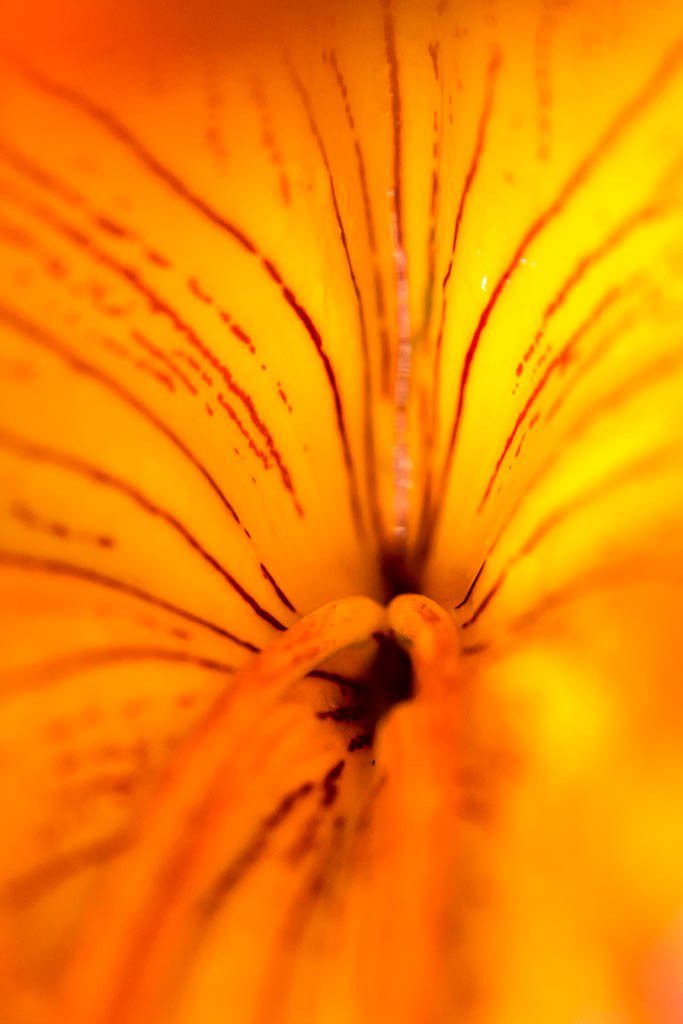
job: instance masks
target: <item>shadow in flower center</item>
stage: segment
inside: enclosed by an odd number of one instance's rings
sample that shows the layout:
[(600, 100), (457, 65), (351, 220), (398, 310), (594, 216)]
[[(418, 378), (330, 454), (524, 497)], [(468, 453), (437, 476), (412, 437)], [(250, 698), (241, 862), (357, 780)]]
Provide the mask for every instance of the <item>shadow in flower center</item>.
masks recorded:
[[(343, 700), (338, 707), (318, 713), (320, 718), (333, 720), (344, 726), (352, 724), (354, 729), (349, 746), (349, 751), (372, 746), (379, 723), (395, 705), (411, 700), (415, 696), (414, 675), (410, 657), (392, 630), (387, 627), (386, 631), (377, 631), (371, 636), (377, 647), (374, 655), (353, 681), (354, 700), (348, 702)], [(397, 596), (419, 592), (418, 580), (401, 554), (387, 547), (380, 555), (381, 573), (384, 585), (384, 604), (388, 607)]]
[(371, 745), (374, 741), (376, 730), (379, 723), (390, 710), (398, 704), (412, 699), (415, 693), (412, 667), (410, 658), (392, 633), (377, 633), (374, 638), (377, 644), (377, 652), (361, 682), (355, 709), (363, 729), (363, 733), (355, 738), (356, 750), (360, 744)]

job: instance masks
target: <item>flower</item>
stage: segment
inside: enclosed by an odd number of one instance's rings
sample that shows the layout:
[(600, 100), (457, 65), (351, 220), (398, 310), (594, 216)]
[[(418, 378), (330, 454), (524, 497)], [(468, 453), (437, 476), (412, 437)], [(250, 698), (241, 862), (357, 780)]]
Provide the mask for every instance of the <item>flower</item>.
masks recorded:
[(0, 459), (3, 481), (0, 605), (6, 625), (0, 681), (2, 1002), (7, 1024), (176, 1022), (483, 1023), (681, 1020), (683, 704), (680, 698), (683, 475), (681, 399), (683, 18), (676, 3), (600, 5), (590, 0), (465, 4), (384, 0), (369, 5), (86, 4), (6, 3), (1, 30), (0, 217)]

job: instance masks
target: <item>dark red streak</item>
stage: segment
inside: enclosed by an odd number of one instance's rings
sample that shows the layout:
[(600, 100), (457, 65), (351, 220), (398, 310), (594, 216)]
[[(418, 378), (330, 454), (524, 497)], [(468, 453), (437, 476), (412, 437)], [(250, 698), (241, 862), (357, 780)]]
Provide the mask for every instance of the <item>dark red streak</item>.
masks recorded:
[(342, 723), (357, 722), (362, 716), (364, 712), (356, 706), (340, 706), (328, 710), (317, 712), (316, 717), (321, 720), (329, 720)]
[[(447, 312), (448, 285), (452, 274), (461, 227), (468, 201), (475, 181), (486, 144), (487, 131), (493, 108), (496, 78), (501, 64), (501, 57), (499, 51), (493, 50), (489, 62), (484, 99), (479, 119), (472, 157), (466, 174), (457, 209), (448, 266), (442, 282), (442, 300), (440, 320), (435, 343), (434, 364), (432, 378), (432, 390), (433, 400), (425, 444), (427, 449), (432, 448), (438, 427), (438, 402), (444, 330)], [(425, 532), (429, 529), (429, 518), (432, 514), (431, 503), (432, 499), (433, 473), (430, 462), (427, 472), (420, 527), (420, 546), (425, 546), (429, 543)]]
[(379, 334), (381, 346), (382, 385), (385, 394), (389, 391), (389, 376), (391, 356), (389, 338), (385, 323), (386, 304), (384, 297), (383, 284), (378, 259), (376, 232), (364, 156), (351, 105), (347, 86), (334, 51), (331, 51), (329, 58), (332, 71), (343, 102), (347, 123), (353, 144), (363, 204), (364, 216), (369, 247), (372, 258), (376, 309), (380, 325)]
[(440, 185), (440, 177), (439, 170), (441, 157), (440, 156), (443, 128), (437, 112), (435, 112), (433, 123), (432, 169), (428, 220), (429, 224), (429, 230), (427, 242), (427, 283), (426, 287), (427, 307), (425, 322), (427, 326), (430, 318), (436, 274), (436, 240)]
[(520, 428), (550, 380), (558, 370), (565, 369), (575, 357), (577, 346), (585, 335), (624, 292), (624, 285), (619, 285), (609, 290), (551, 361), (537, 384), (530, 394), (516, 420), (512, 431), (506, 440), (478, 507), (480, 513), (490, 495), (506, 456), (510, 449)]
[(187, 376), (167, 354), (163, 349), (156, 345), (147, 338), (138, 330), (132, 328), (131, 335), (133, 338), (143, 349), (156, 358), (164, 365), (165, 365), (171, 374), (183, 384), (188, 392), (194, 396), (198, 395), (197, 389), (192, 383)]
[(263, 576), (273, 588), (281, 602), (293, 612), (296, 614), (297, 610), (290, 600), (269, 571), (264, 563), (260, 563), (260, 568)]
[(188, 287), (192, 294), (202, 302), (206, 304), (212, 304), (212, 299), (208, 294), (204, 292), (199, 282), (196, 278), (192, 277), (187, 280)]
[(148, 249), (146, 251), (146, 255), (150, 262), (159, 267), (165, 269), (171, 268), (171, 262), (166, 257), (154, 250)]
[[(623, 339), (627, 332), (643, 323), (643, 313), (642, 309), (635, 308), (621, 317), (615, 327), (604, 333), (601, 339), (593, 347), (588, 358), (582, 361), (576, 372), (548, 409), (544, 419), (546, 425), (551, 423), (574, 394), (581, 383), (602, 361), (614, 349), (614, 343)], [(582, 432), (582, 428), (576, 427), (574, 436), (578, 433)]]
[(490, 645), (483, 643), (477, 643), (479, 644), (463, 645), (461, 649), (462, 656), (471, 657), (476, 656), (487, 651)]
[(242, 639), (220, 626), (141, 589), (134, 585), (91, 569), (54, 559), (41, 558), (18, 552), (0, 550), (0, 564), (7, 567), (66, 576), (97, 584), (134, 597), (144, 602), (177, 615), (187, 621), (193, 622), (249, 651), (255, 652), (260, 649), (250, 642)]
[[(534, 220), (521, 239), (482, 312), (470, 342), (462, 369), (454, 418), (439, 488), (439, 498), (442, 498), (451, 464), (464, 408), (466, 391), (473, 363), (480, 341), (493, 311), (520, 263), (522, 257), (532, 243), (556, 218), (621, 136), (655, 99), (679, 67), (683, 54), (683, 41), (677, 40), (653, 74), (637, 94), (625, 105), (608, 126), (598, 141), (570, 175), (551, 204)], [(434, 503), (430, 530), (432, 534), (444, 502), (439, 500)]]
[(281, 622), (259, 604), (256, 600), (215, 557), (210, 554), (189, 530), (173, 515), (160, 507), (131, 484), (78, 457), (26, 441), (4, 431), (0, 431), (0, 446), (17, 452), (24, 458), (46, 462), (76, 473), (102, 486), (110, 488), (124, 494), (153, 517), (160, 519), (173, 529), (191, 548), (198, 555), (219, 574), (252, 609), (258, 616), (275, 628), (281, 630), (285, 628)]
[(320, 333), (307, 312), (284, 281), (274, 264), (259, 251), (254, 243), (246, 234), (194, 192), (175, 174), (160, 162), (130, 130), (112, 114), (75, 91), (53, 81), (21, 61), (13, 59), (14, 63), (38, 89), (69, 104), (95, 121), (121, 143), (154, 175), (210, 222), (227, 233), (246, 252), (258, 258), (270, 276), (280, 287), (285, 300), (308, 334), (321, 360), (333, 397), (337, 423), (342, 445), (345, 465), (348, 473), (352, 504), (356, 520), (360, 513), (350, 448), (341, 398), (333, 368), (325, 351)]
[(323, 680), (354, 691), (359, 691), (365, 689), (364, 684), (358, 681), (334, 672), (320, 669), (311, 671), (306, 675), (309, 677)]
[[(194, 331), (165, 300), (160, 297), (140, 276), (137, 271), (123, 264), (96, 246), (83, 232), (64, 221), (42, 204), (31, 201), (16, 194), (13, 199), (79, 248), (87, 252), (92, 259), (120, 276), (138, 293), (143, 297), (152, 311), (165, 316), (190, 344), (221, 376), (230, 390), (244, 405), (254, 425), (264, 438), (274, 462), (277, 466), (285, 489), (289, 492), (300, 516), (302, 511), (295, 492), (289, 471), (284, 463), (269, 431), (257, 412), (253, 400), (246, 390), (238, 385), (228, 367), (219, 360)], [(252, 450), (257, 451), (255, 445)]]
[(119, 357), (130, 363), (134, 368), (146, 374), (168, 389), (171, 393), (175, 393), (175, 384), (173, 379), (167, 374), (160, 370), (153, 364), (136, 357), (129, 352), (126, 347), (108, 336), (93, 333), (92, 336), (94, 340), (103, 346), (106, 350), (114, 353)]
[(167, 268), (171, 265), (169, 260), (161, 254), (147, 247), (133, 231), (119, 224), (108, 217), (88, 208), (82, 195), (42, 168), (23, 154), (3, 141), (0, 141), (0, 157), (12, 168), (33, 183), (41, 187), (73, 208), (87, 213), (93, 223), (99, 230), (116, 238), (139, 245), (146, 259), (158, 267)]
[(22, 693), (28, 688), (51, 682), (58, 677), (70, 677), (80, 672), (134, 661), (171, 662), (194, 665), (198, 667), (227, 674), (235, 672), (235, 667), (220, 661), (181, 650), (175, 650), (150, 646), (121, 645), (116, 647), (106, 647), (71, 653), (22, 668), (0, 674), (0, 699), (7, 696), (8, 689), (19, 689)]
[(305, 782), (283, 797), (274, 810), (264, 819), (251, 839), (233, 861), (214, 882), (209, 892), (202, 898), (199, 910), (202, 918), (208, 918), (216, 914), (224, 900), (265, 852), (270, 836), (281, 825), (300, 802), (313, 791), (313, 783)]
[(259, 82), (254, 82), (252, 96), (259, 111), (261, 122), (261, 140), (275, 172), (283, 202), (287, 206), (291, 205), (291, 186), (285, 170), (284, 159), (273, 130), (272, 116)]
[(428, 44), (428, 52), (432, 65), (435, 80), (438, 82), (440, 77), (439, 72), (439, 42), (436, 42)]
[(13, 147), (9, 146), (3, 139), (0, 143), (0, 154), (7, 164), (30, 180), (56, 195), (71, 207), (80, 208), (83, 201), (79, 193), (36, 165)]
[(26, 527), (47, 534), (52, 537), (69, 542), (91, 544), (103, 550), (112, 550), (117, 546), (117, 542), (112, 536), (73, 528), (63, 522), (44, 518), (38, 515), (21, 501), (10, 505), (9, 515)]
[(110, 234), (116, 237), (128, 240), (132, 240), (132, 236), (127, 229), (112, 220), (108, 217), (103, 215), (96, 215), (95, 222), (98, 227), (106, 233)]
[(216, 211), (184, 184), (181, 179), (159, 161), (143, 143), (114, 115), (71, 88), (53, 81), (36, 69), (17, 59), (12, 59), (15, 65), (33, 85), (41, 91), (70, 105), (96, 122), (121, 143), (156, 176), (175, 192), (212, 222), (224, 230), (246, 251), (253, 254), (257, 252), (255, 244), (235, 225)]
[(242, 525), (236, 512), (216, 481), (185, 444), (159, 417), (121, 384), (98, 367), (88, 363), (60, 341), (49, 334), (40, 326), (30, 322), (9, 308), (0, 305), (0, 321), (5, 323), (29, 340), (54, 354), (76, 372), (95, 380), (133, 409), (144, 419), (151, 424), (181, 452), (203, 477), (237, 524)]
[[(132, 231), (119, 225), (88, 207), (84, 198), (78, 193), (64, 185), (57, 177), (48, 173), (21, 153), (0, 142), (0, 156), (29, 180), (40, 185), (72, 207), (83, 211), (98, 228), (116, 236), (139, 244), (146, 258), (156, 265), (167, 268), (172, 264), (163, 256), (148, 248), (144, 242)], [(244, 330), (237, 324), (233, 323), (230, 315), (217, 307), (212, 297), (195, 277), (189, 277), (186, 283), (191, 294), (201, 302), (215, 308), (223, 321), (230, 326), (230, 331), (254, 353), (255, 349), (252, 341)]]
[(252, 453), (262, 464), (267, 469), (270, 464), (267, 454), (258, 447), (240, 419), (232, 405), (220, 393), (215, 397), (220, 406), (227, 414), (247, 443), (247, 445)]
[[(119, 1019), (122, 1006), (130, 997), (130, 990), (140, 978), (140, 964), (145, 962), (147, 951), (153, 947), (154, 937), (167, 924), (168, 916), (178, 905), (178, 901), (192, 892), (193, 871), (216, 822), (216, 785), (220, 786), (220, 779), (214, 778), (207, 797), (194, 807), (191, 813), (192, 827), (173, 848), (164, 862), (157, 865), (153, 880), (146, 893), (147, 898), (139, 916), (124, 959), (109, 989), (104, 1020), (114, 1021)], [(263, 818), (246, 844), (225, 869), (207, 879), (203, 894), (192, 896), (191, 915), (203, 919), (217, 913), (225, 899), (242, 880), (266, 849), (272, 833), (281, 826), (301, 800), (314, 791), (313, 782), (304, 781), (284, 795), (270, 814)], [(337, 796), (334, 780), (339, 774), (336, 765), (324, 778), (323, 787), (333, 786), (333, 796)], [(175, 899), (169, 901), (169, 891), (174, 894)]]
[[(592, 406), (588, 412), (581, 420), (570, 425), (563, 438), (553, 445), (550, 457), (544, 461), (539, 470), (524, 487), (490, 545), (484, 561), (488, 562), (518, 513), (538, 485), (562, 456), (570, 443), (575, 443), (579, 436), (599, 418), (600, 413), (614, 404), (614, 393), (610, 393)], [(622, 337), (625, 331), (638, 319), (630, 312), (607, 331), (592, 349), (589, 358), (582, 362), (577, 373), (551, 406), (545, 417), (545, 423), (549, 422), (555, 415), (568, 396), (573, 393), (577, 380), (596, 365), (611, 347), (614, 340)], [(626, 390), (620, 387), (617, 392), (620, 396), (624, 390), (624, 398), (628, 397)], [(641, 379), (638, 373), (637, 382)]]
[(341, 398), (337, 385), (333, 368), (328, 356), (323, 347), (321, 338), (315, 326), (304, 309), (298, 305), (297, 301), (288, 288), (284, 288), (284, 293), (287, 300), (307, 327), (308, 332), (316, 347), (324, 366), (326, 375), (332, 391), (338, 429), (340, 435), (345, 466), (349, 477), (351, 502), (355, 522), (360, 531), (362, 521), (350, 447), (345, 425)]
[(337, 797), (339, 780), (344, 772), (345, 762), (342, 758), (327, 772), (322, 782), (322, 791), (321, 806), (327, 807), (334, 803)]
[(462, 630), (471, 627), (478, 619), (501, 588), (513, 567), (530, 554), (554, 530), (573, 516), (602, 498), (610, 496), (617, 489), (632, 482), (645, 474), (658, 470), (670, 460), (672, 454), (678, 455), (681, 451), (681, 442), (678, 440), (664, 448), (647, 454), (641, 458), (622, 467), (606, 479), (601, 479), (596, 485), (547, 515), (531, 534), (520, 548), (508, 561), (498, 578), (470, 618), (461, 624)]
[(484, 559), (468, 588), (467, 592), (463, 598), (455, 607), (456, 611), (465, 606), (464, 605), (468, 603), (487, 564), (487, 559)]
[(470, 617), (459, 625), (461, 629), (467, 629), (474, 625), (496, 595), (500, 589), (506, 577), (504, 572), (496, 581)]
[[(543, 337), (552, 318), (565, 303), (572, 292), (585, 276), (588, 271), (622, 242), (637, 228), (649, 222), (662, 211), (662, 207), (651, 205), (638, 210), (631, 214), (621, 223), (594, 249), (583, 256), (544, 311), (542, 315), (541, 323), (532, 344), (524, 354), (523, 363), (527, 363)], [(524, 367), (521, 362), (517, 368), (517, 376), (521, 376)]]
[(213, 381), (202, 367), (200, 363), (189, 353), (181, 349), (176, 349), (171, 353), (178, 358), (184, 360), (208, 387), (213, 387)]
[[(305, 111), (311, 132), (315, 140), (327, 176), (333, 208), (348, 271), (357, 306), (364, 364), (364, 389), (366, 400), (366, 440), (369, 439), (368, 427), (369, 423), (369, 356), (366, 321), (363, 302), (352, 261), (336, 192), (332, 171), (324, 142), (316, 121), (309, 95), (293, 68), (290, 68), (291, 77)], [(363, 523), (358, 496), (354, 482), (353, 495), (354, 518), (359, 532), (363, 531)], [(374, 459), (368, 457), (367, 463), (370, 476), (374, 482)], [(349, 451), (347, 466), (351, 471), (351, 460)], [(341, 410), (340, 405), (337, 409), (338, 417)]]
[(248, 334), (237, 324), (233, 322), (230, 326), (231, 333), (240, 340), (243, 344), (247, 346), (250, 352), (254, 354), (256, 350), (252, 340)]
[[(385, 308), (382, 279), (378, 263), (377, 244), (375, 228), (364, 157), (351, 105), (347, 86), (334, 51), (329, 54), (329, 63), (343, 103), (346, 119), (353, 145), (362, 198), (366, 230), (372, 261), (377, 314), (380, 325), (379, 335), (381, 346), (382, 386), (386, 392), (389, 386), (390, 353), (388, 333), (384, 324)], [(357, 303), (362, 346), (364, 376), (363, 380), (365, 412), (366, 481), (373, 525), (376, 537), (380, 542), (383, 535), (376, 476), (376, 450), (374, 424), (372, 413), (372, 373), (364, 307), (348, 250), (345, 245), (346, 257)], [(328, 177), (333, 190), (331, 171), (328, 167)], [(335, 193), (333, 201), (337, 211), (337, 203)], [(338, 223), (342, 220), (337, 212)]]

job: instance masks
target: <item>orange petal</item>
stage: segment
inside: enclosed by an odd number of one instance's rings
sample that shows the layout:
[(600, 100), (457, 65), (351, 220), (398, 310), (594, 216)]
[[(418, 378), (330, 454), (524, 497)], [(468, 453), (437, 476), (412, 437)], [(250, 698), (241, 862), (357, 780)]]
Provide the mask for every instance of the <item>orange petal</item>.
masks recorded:
[[(53, 4), (37, 2), (3, 7), (0, 151), (0, 463), (3, 489), (0, 610), (9, 623), (0, 672), (0, 809), (9, 839), (0, 862), (4, 901), (0, 927), (11, 957), (3, 968), (10, 1024), (43, 1023), (86, 908), (97, 948), (78, 953), (62, 1018), (224, 1020), (304, 1021), (481, 1019), (492, 1023), (617, 1017), (652, 1024), (652, 1004), (674, 1020), (681, 906), (679, 629), (682, 579), (683, 425), (681, 418), (681, 113), (683, 109), (683, 21), (678, 4), (596, 3), (426, 4), (236, 6)], [(332, 717), (332, 688), (307, 679), (286, 698), (244, 690), (250, 655), (297, 640), (298, 617), (350, 593), (389, 594), (418, 586), (431, 598), (402, 597), (388, 615), (414, 657), (416, 697), (380, 722), (374, 746), (357, 749)], [(186, 828), (182, 802), (149, 796), (168, 777), (205, 792), (208, 830)], [(119, 888), (99, 903), (98, 875), (138, 832), (148, 805), (171, 810), (116, 867)], [(187, 906), (223, 868), (231, 896), (198, 923)], [(185, 843), (196, 853), (187, 888), (162, 885), (163, 853), (181, 859)], [(206, 713), (226, 726), (198, 753)], [(350, 672), (372, 656), (368, 645), (345, 659)], [(374, 606), (361, 634), (385, 621)]]

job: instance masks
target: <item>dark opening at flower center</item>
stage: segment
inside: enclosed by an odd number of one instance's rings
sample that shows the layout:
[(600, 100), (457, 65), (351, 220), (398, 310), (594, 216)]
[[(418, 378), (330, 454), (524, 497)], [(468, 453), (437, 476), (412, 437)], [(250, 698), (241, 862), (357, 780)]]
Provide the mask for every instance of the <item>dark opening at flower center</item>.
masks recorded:
[(414, 687), (412, 663), (409, 656), (391, 633), (377, 634), (378, 651), (370, 667), (367, 680), (366, 695), (367, 706), (365, 710), (370, 729), (374, 732), (377, 723), (396, 704), (409, 700), (414, 696)]
[(396, 597), (408, 593), (420, 593), (421, 589), (419, 576), (418, 572), (401, 551), (387, 547), (382, 552), (380, 558), (381, 570), (385, 591), (384, 597), (387, 604)]
[(320, 716), (354, 727), (349, 747), (350, 751), (372, 746), (379, 723), (395, 705), (412, 699), (415, 694), (413, 669), (410, 658), (391, 632), (374, 633), (377, 651), (367, 671), (354, 682), (352, 693), (333, 710), (321, 712)]

